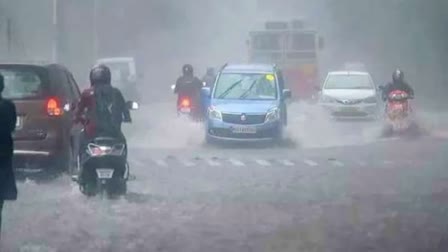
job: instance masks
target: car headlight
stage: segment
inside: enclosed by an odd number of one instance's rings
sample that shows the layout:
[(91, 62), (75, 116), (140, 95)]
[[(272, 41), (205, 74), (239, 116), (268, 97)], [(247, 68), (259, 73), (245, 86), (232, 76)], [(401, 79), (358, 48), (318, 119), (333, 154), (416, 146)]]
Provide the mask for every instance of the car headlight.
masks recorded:
[(220, 111), (213, 107), (210, 107), (208, 110), (208, 114), (210, 119), (220, 120), (221, 122), (222, 118), (222, 113)]
[(370, 97), (369, 97), (363, 100), (365, 103), (377, 103), (377, 98), (374, 96)]
[(269, 110), (266, 116), (265, 121), (266, 122), (271, 122), (276, 121), (280, 119), (280, 110), (278, 108), (274, 108), (270, 110)]
[(321, 102), (326, 103), (332, 103), (336, 102), (336, 99), (333, 98), (329, 96), (323, 95), (322, 95), (320, 99)]

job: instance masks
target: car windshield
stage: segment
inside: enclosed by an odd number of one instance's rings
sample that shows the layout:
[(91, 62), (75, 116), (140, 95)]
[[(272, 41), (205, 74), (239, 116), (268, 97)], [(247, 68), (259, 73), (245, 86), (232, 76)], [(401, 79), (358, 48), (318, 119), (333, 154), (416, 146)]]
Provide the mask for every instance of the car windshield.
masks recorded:
[(367, 75), (362, 75), (359, 74), (355, 75), (330, 75), (328, 78), (324, 87), (326, 89), (373, 89), (373, 85), (369, 76)]
[(273, 100), (277, 98), (277, 84), (275, 76), (273, 74), (247, 73), (225, 73), (220, 75), (216, 85), (214, 94), (214, 98), (223, 99), (230, 99), (253, 100)]
[(42, 80), (38, 73), (31, 69), (0, 69), (0, 73), (4, 78), (5, 88), (1, 96), (7, 99), (15, 99), (34, 98), (38, 97), (42, 95)]

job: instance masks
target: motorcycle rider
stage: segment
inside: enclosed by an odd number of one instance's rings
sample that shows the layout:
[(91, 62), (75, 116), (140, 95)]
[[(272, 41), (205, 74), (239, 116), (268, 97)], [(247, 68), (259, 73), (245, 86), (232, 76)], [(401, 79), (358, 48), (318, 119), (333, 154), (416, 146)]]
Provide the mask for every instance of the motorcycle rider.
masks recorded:
[(190, 99), (192, 104), (200, 110), (196, 111), (197, 112), (201, 111), (199, 107), (200, 101), (200, 93), (202, 86), (201, 80), (194, 76), (194, 70), (192, 64), (185, 64), (182, 68), (183, 75), (177, 79), (174, 91), (178, 96), (177, 104), (180, 104), (182, 98), (187, 97)]
[(120, 90), (111, 85), (111, 73), (108, 67), (100, 64), (93, 67), (90, 73), (90, 77), (91, 87), (83, 91), (81, 98), (78, 104), (74, 122), (83, 124), (84, 128), (83, 136), (81, 136), (79, 154), (81, 154), (88, 142), (96, 137), (102, 136), (113, 137), (123, 140), (126, 144), (126, 140), (121, 130), (121, 126), (122, 122), (131, 122), (132, 120), (124, 98)]
[(202, 81), (205, 82), (206, 86), (211, 88), (212, 89), (216, 78), (215, 69), (211, 67), (209, 67), (208, 69), (207, 67), (206, 73), (203, 78)]
[(392, 76), (393, 81), (392, 82), (387, 84), (383, 89), (382, 96), (383, 100), (386, 101), (388, 97), (389, 94), (393, 91), (400, 90), (405, 92), (408, 93), (411, 98), (415, 97), (414, 96), (414, 91), (410, 85), (404, 80), (404, 73), (400, 69), (396, 69), (398, 70), (395, 70)]

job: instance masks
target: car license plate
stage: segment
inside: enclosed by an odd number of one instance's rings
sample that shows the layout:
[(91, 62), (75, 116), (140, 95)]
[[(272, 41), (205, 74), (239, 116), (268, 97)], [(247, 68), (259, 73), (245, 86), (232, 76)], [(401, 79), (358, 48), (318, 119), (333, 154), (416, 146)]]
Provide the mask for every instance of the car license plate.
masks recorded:
[(256, 134), (257, 131), (255, 127), (234, 127), (232, 130), (233, 133), (240, 134)]
[(190, 113), (191, 112), (191, 108), (189, 108), (183, 107), (185, 108), (180, 108), (180, 112), (185, 113)]
[(356, 107), (348, 107), (346, 108), (342, 108), (341, 111), (344, 112), (359, 112), (359, 109)]
[(96, 172), (99, 179), (111, 179), (113, 176), (114, 170), (112, 169), (96, 169)]

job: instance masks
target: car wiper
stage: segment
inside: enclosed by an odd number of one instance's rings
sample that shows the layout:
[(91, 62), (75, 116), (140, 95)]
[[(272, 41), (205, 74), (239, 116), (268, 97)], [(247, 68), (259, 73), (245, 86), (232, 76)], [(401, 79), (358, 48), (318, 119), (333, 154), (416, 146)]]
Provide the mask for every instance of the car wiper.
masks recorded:
[(228, 92), (229, 94), (231, 90), (232, 90), (239, 84), (244, 80), (242, 79), (238, 80), (238, 81), (234, 83), (222, 93), (218, 96), (218, 99), (221, 99), (228, 95)]
[(259, 79), (257, 79), (253, 81), (250, 86), (239, 98), (239, 99), (243, 99), (247, 97), (249, 93), (253, 88)]

